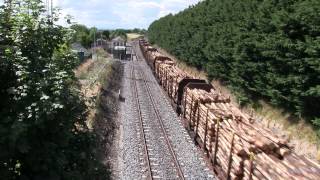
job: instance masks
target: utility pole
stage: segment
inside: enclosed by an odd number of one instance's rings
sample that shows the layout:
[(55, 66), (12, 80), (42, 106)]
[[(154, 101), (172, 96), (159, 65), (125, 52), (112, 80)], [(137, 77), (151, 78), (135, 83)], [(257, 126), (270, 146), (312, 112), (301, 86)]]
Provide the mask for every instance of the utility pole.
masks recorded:
[(53, 0), (49, 0), (51, 1), (51, 18), (53, 22)]
[(51, 15), (53, 15), (53, 0), (51, 0)]
[(94, 37), (93, 42), (94, 40), (93, 44), (94, 48), (93, 46), (93, 53), (94, 51), (93, 56), (94, 58), (96, 55), (95, 47), (96, 47), (95, 33), (95, 29), (94, 28), (93, 37)]
[(104, 43), (103, 39), (102, 32), (100, 32), (100, 45), (104, 50), (104, 48), (103, 41)]

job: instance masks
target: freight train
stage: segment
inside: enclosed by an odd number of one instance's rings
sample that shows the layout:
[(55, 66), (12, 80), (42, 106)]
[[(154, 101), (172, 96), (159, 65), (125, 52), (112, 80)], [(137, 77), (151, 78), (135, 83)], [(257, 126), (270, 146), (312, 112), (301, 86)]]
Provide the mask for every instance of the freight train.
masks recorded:
[(294, 153), (288, 142), (288, 138), (275, 135), (271, 130), (263, 126), (250, 115), (241, 111), (238, 107), (231, 102), (230, 97), (226, 97), (204, 80), (196, 78), (180, 69), (172, 59), (166, 56), (153, 47), (145, 39), (140, 39), (139, 44), (145, 60), (152, 70), (159, 83), (167, 93), (172, 101), (177, 112), (195, 141), (202, 149), (212, 163), (215, 172), (218, 177), (222, 179), (308, 179), (320, 180), (320, 165), (307, 158), (298, 155)]

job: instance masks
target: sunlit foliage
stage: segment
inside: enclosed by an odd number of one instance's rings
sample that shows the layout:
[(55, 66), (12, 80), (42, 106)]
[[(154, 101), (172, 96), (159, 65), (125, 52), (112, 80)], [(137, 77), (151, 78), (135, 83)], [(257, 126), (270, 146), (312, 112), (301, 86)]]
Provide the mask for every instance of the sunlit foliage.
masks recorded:
[(76, 81), (74, 77), (73, 69), (78, 65), (79, 61), (71, 52), (69, 48), (70, 37), (72, 37), (72, 30), (55, 24), (58, 20), (58, 12), (54, 10), (52, 16), (46, 10), (41, 0), (6, 0), (0, 10), (0, 131), (0, 173), (1, 179), (24, 179), (28, 180), (39, 179), (101, 179), (106, 173), (101, 164), (96, 160), (93, 152), (94, 144), (94, 137), (88, 130), (84, 122), (86, 117), (86, 107), (80, 94), (76, 89)]
[(283, 107), (292, 112), (298, 117), (302, 116), (313, 121), (315, 125), (320, 125), (319, 119), (320, 113), (320, 0), (287, 0), (283, 1), (273, 0), (206, 0), (176, 15), (169, 15), (156, 21), (150, 26), (148, 33), (150, 40), (164, 48), (189, 64), (206, 71), (210, 79), (219, 79), (230, 85), (243, 104), (249, 101), (249, 99), (260, 98), (266, 99), (274, 105)]

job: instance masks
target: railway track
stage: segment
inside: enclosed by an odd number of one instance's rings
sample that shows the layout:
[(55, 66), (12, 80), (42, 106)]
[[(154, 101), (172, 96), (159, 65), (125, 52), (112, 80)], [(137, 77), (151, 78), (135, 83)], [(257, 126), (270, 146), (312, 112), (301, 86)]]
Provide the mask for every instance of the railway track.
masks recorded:
[[(134, 99), (138, 111), (139, 119), (139, 124), (141, 131), (141, 135), (143, 150), (144, 151), (143, 156), (147, 170), (146, 175), (145, 174), (146, 179), (165, 179), (169, 178), (178, 179), (184, 180), (185, 178), (177, 157), (172, 146), (161, 117), (159, 112), (155, 104), (150, 88), (143, 72), (135, 69), (134, 65), (132, 65), (131, 70), (131, 76), (133, 80), (132, 87)], [(164, 143), (166, 150), (161, 152), (154, 152), (161, 156), (155, 156), (152, 151), (154, 147), (151, 142), (158, 138), (150, 136), (159, 135), (159, 131), (161, 134), (161, 138)], [(146, 116), (147, 116), (146, 112), (150, 112), (150, 109), (154, 116), (154, 122), (148, 122)], [(163, 172), (162, 175), (165, 174), (172, 177), (163, 177), (159, 175), (161, 171), (164, 167), (160, 167), (160, 165), (166, 165), (166, 170), (172, 172)], [(167, 157), (166, 159), (161, 159), (163, 155)], [(140, 86), (136, 84), (141, 82)], [(150, 104), (146, 103), (146, 98), (149, 103)], [(143, 87), (144, 88), (139, 89), (138, 87)], [(149, 132), (154, 130), (154, 133)], [(175, 174), (175, 176), (171, 176)]]
[(141, 136), (143, 145), (143, 149), (145, 153), (144, 156), (144, 160), (146, 161), (147, 167), (147, 174), (146, 178), (149, 179), (153, 179), (152, 176), (153, 178), (151, 167), (149, 154), (147, 142), (145, 134), (144, 123), (142, 116), (142, 114), (139, 97), (137, 87), (135, 80), (134, 70), (134, 66), (132, 64), (131, 72), (132, 73), (130, 73), (133, 80), (133, 93), (135, 104), (137, 108), (139, 116), (139, 125), (142, 132)]
[(164, 93), (158, 84), (143, 56), (136, 41), (133, 45), (136, 56), (133, 61), (124, 62), (124, 74), (122, 90), (124, 99), (120, 109), (121, 126), (120, 143), (119, 162), (118, 166), (119, 170), (119, 179), (178, 179), (215, 179), (211, 172), (205, 165), (204, 161), (174, 111)]

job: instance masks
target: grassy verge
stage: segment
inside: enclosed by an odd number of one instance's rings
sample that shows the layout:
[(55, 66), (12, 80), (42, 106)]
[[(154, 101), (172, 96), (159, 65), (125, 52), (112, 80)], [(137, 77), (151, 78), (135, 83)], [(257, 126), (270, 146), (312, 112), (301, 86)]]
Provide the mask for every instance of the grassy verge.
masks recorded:
[(89, 59), (81, 65), (79, 67), (75, 72), (81, 86), (81, 90), (87, 100), (86, 103), (89, 108), (88, 111), (87, 125), (91, 131), (95, 134), (95, 140), (97, 143), (95, 153), (98, 159), (102, 161), (109, 170), (111, 169), (109, 161), (108, 161), (115, 131), (117, 127), (117, 122), (118, 100), (117, 93), (120, 86), (122, 70), (120, 62), (111, 59), (103, 49), (97, 49), (98, 58), (94, 60)]
[[(317, 133), (313, 126), (308, 123), (303, 119), (292, 119), (293, 115), (280, 108), (274, 107), (266, 102), (261, 100), (260, 100), (242, 107), (241, 106), (242, 111), (253, 113), (257, 120), (258, 118), (262, 124), (270, 128), (273, 132), (279, 136), (289, 136), (291, 141), (291, 145), (293, 146), (296, 153), (307, 157), (314, 160), (320, 161), (320, 139), (317, 135)], [(177, 64), (181, 69), (198, 78), (204, 79), (208, 80), (207, 75), (204, 71), (200, 71), (193, 67), (189, 66), (185, 63), (179, 60), (175, 57), (171, 55), (164, 50), (159, 47), (156, 47), (163, 53), (169, 57), (177, 61)], [(212, 80), (211, 84), (224, 94), (231, 97), (232, 103), (239, 107), (238, 99), (232, 91), (226, 86), (222, 83), (216, 80)]]
[(108, 58), (107, 53), (102, 49), (97, 49), (97, 57), (99, 57), (94, 60), (93, 59), (89, 59), (79, 66), (75, 73), (79, 81), (81, 86), (81, 90), (84, 95), (86, 99), (86, 104), (89, 108), (89, 115), (87, 120), (87, 124), (90, 130), (93, 128), (92, 125), (96, 111), (96, 107), (97, 97), (99, 95), (102, 84), (99, 80), (101, 79), (101, 77), (105, 75), (109, 67), (112, 66), (112, 62), (110, 58)]
[(116, 132), (119, 126), (117, 119), (118, 107), (119, 109), (118, 90), (120, 89), (122, 73), (122, 64), (118, 61), (112, 61), (105, 69), (97, 81), (101, 84), (99, 93), (96, 100), (96, 111), (91, 125), (97, 137), (100, 148), (97, 151), (99, 157), (109, 166), (110, 166), (114, 157), (112, 157), (113, 154), (112, 149)]
[(130, 41), (134, 39), (138, 38), (142, 36), (141, 34), (133, 33), (127, 33), (128, 42), (129, 41)]

